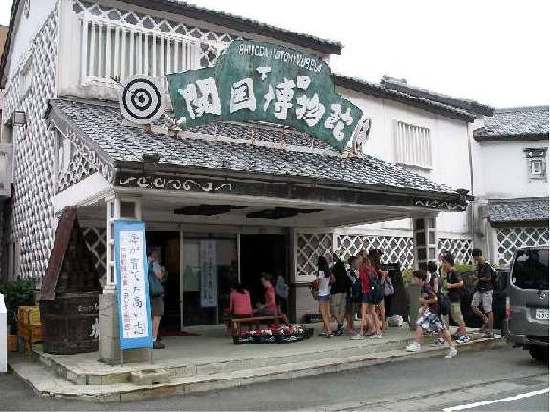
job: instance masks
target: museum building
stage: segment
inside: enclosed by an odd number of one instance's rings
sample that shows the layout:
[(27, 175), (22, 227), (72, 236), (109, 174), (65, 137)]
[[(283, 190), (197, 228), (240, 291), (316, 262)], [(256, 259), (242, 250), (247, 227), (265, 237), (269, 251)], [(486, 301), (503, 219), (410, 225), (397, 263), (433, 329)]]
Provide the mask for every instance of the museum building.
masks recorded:
[[(0, 78), (5, 91), (2, 125), (2, 147), (14, 173), (6, 176), (14, 189), (3, 191), (2, 238), (2, 271), (10, 276), (42, 278), (46, 272), (59, 218), (64, 207), (76, 206), (78, 219), (106, 295), (114, 292), (113, 222), (120, 218), (144, 220), (148, 247), (157, 248), (168, 271), (165, 326), (180, 329), (187, 325), (220, 323), (231, 283), (238, 279), (250, 289), (254, 299), (260, 294), (259, 276), (263, 272), (282, 275), (290, 286), (289, 315), (294, 320), (317, 310), (307, 286), (313, 278), (319, 255), (330, 257), (335, 250), (345, 258), (363, 249), (382, 248), (385, 263), (399, 263), (402, 269), (435, 259), (441, 249), (451, 250), (461, 262), (469, 262), (473, 240), (471, 139), (481, 116), (490, 116), (493, 109), (469, 100), (456, 99), (408, 86), (404, 80), (386, 78), (379, 84), (329, 73), (330, 57), (341, 53), (341, 44), (280, 29), (245, 18), (170, 1), (15, 0), (5, 52), (0, 63)], [(232, 93), (249, 96), (245, 106), (216, 108), (216, 98), (199, 99), (206, 95), (204, 79), (196, 81), (197, 88), (170, 90), (173, 76), (216, 72), (218, 86), (231, 75), (230, 44), (252, 49), (255, 59), (279, 58), (285, 64), (255, 67), (254, 85), (277, 73), (296, 96), (274, 84), (276, 92), (255, 97), (236, 89), (238, 84), (250, 92), (251, 83), (232, 82)], [(120, 99), (123, 86), (138, 75), (154, 79), (166, 109), (149, 124), (129, 121)], [(209, 292), (216, 296), (214, 305), (206, 304), (200, 271), (202, 243), (215, 242), (217, 277)], [(302, 100), (303, 114), (296, 108), (299, 91), (315, 86), (321, 98), (341, 99), (338, 114), (334, 103)], [(246, 118), (268, 108), (272, 99), (276, 107), (270, 118)], [(187, 101), (187, 118), (178, 115)], [(286, 79), (297, 70), (302, 75)]]

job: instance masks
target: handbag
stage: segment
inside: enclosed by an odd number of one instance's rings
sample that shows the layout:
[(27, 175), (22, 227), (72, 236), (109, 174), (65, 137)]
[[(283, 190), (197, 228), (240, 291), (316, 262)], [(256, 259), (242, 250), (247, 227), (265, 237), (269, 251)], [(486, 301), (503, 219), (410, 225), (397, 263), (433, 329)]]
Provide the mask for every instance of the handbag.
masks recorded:
[(310, 287), (310, 291), (314, 300), (319, 300), (319, 283), (318, 279), (314, 279), (316, 280), (312, 281), (309, 287)]
[(384, 295), (386, 296), (390, 296), (394, 294), (395, 292), (394, 287), (392, 283), (391, 278), (387, 277), (384, 283)]

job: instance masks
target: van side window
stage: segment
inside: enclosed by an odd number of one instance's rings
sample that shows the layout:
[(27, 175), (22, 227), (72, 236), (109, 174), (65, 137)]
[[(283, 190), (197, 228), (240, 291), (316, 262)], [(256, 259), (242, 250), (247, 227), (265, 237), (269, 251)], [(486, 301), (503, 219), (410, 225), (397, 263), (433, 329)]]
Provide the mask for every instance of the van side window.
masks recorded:
[(512, 283), (517, 287), (523, 289), (548, 290), (549, 284), (548, 276), (549, 266), (549, 259), (548, 250), (540, 249), (530, 249), (518, 252), (513, 268), (513, 274)]

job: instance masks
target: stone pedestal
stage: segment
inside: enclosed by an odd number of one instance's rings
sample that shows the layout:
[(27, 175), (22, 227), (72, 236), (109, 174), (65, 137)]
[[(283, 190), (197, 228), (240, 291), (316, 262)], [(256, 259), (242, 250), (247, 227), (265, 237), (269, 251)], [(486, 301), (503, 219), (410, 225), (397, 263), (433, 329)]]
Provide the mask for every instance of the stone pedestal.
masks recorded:
[[(99, 323), (100, 327), (99, 346), (100, 360), (109, 364), (116, 364), (120, 363), (121, 355), (119, 340), (119, 330), (118, 311), (115, 293), (103, 293), (99, 295)], [(149, 349), (133, 349), (131, 350), (125, 350), (123, 359), (124, 363), (139, 362), (149, 362)]]

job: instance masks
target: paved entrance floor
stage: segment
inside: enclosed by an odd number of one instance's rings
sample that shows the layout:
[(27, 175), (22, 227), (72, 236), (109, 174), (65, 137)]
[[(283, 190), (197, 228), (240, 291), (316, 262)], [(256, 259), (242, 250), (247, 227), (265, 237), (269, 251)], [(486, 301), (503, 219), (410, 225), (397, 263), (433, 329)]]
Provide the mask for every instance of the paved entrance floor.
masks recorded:
[[(98, 353), (71, 355), (55, 355), (45, 354), (36, 347), (35, 358), (40, 362), (34, 362), (27, 356), (11, 356), (9, 361), (15, 373), (30, 383), (36, 391), (44, 395), (85, 397), (106, 400), (140, 399), (145, 397), (203, 391), (238, 386), (276, 379), (285, 379), (344, 370), (413, 357), (443, 356), (447, 349), (430, 347), (430, 338), (421, 353), (409, 354), (403, 350), (412, 338), (412, 332), (407, 328), (389, 328), (382, 339), (350, 340), (347, 336), (327, 338), (315, 336), (307, 340), (290, 344), (274, 344), (256, 345), (252, 344), (234, 345), (231, 338), (224, 335), (223, 328), (188, 328), (201, 336), (183, 336), (162, 338), (167, 348), (153, 352), (153, 363), (131, 363), (123, 365), (109, 365), (98, 361)], [(484, 339), (472, 332), (472, 343), (460, 346), (459, 351), (470, 350), (500, 343), (500, 340)]]

